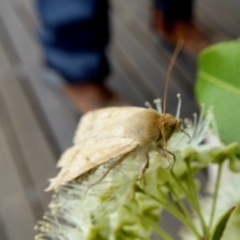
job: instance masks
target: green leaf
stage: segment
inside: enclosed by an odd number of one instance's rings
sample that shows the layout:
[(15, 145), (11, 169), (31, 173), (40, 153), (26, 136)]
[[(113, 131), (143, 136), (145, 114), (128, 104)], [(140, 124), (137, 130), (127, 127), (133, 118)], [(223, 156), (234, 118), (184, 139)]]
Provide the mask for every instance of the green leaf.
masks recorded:
[(198, 69), (196, 89), (196, 95), (199, 103), (205, 103), (207, 107), (214, 106), (214, 113), (219, 131), (222, 141), (228, 144), (236, 141), (240, 143), (240, 43), (239, 39), (234, 41), (224, 42), (209, 47), (202, 51), (198, 59)]
[[(215, 226), (212, 233), (211, 234), (209, 240), (220, 240), (221, 238), (227, 223), (234, 209), (233, 208), (229, 210), (222, 215)], [(228, 240), (230, 240), (229, 238)]]
[(233, 211), (231, 215), (221, 238), (221, 240), (239, 240), (240, 238), (240, 205), (238, 205)]

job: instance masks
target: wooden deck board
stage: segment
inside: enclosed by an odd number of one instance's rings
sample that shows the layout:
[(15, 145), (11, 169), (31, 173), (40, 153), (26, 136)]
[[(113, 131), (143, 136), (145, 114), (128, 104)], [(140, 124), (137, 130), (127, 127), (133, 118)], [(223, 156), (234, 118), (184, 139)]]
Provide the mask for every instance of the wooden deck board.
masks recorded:
[(123, 48), (118, 44), (114, 42), (112, 45), (113, 45), (112, 49), (112, 53), (114, 56), (115, 61), (119, 62), (118, 63), (124, 71), (125, 73), (138, 88), (141, 93), (145, 98), (149, 100), (153, 98), (155, 90), (145, 82), (141, 73), (139, 71), (138, 73), (138, 68), (133, 60), (129, 58), (127, 53), (124, 48)]
[[(160, 97), (163, 95), (164, 85), (166, 74), (160, 66), (144, 48), (132, 35), (122, 24), (119, 20), (115, 19), (114, 18), (114, 22), (117, 29), (115, 38), (118, 45), (125, 54), (131, 61), (133, 65), (141, 75), (143, 81), (153, 93), (151, 100), (154, 98)], [(196, 106), (195, 101), (192, 94), (193, 93), (189, 94), (190, 89), (185, 88), (184, 92), (181, 91), (183, 87), (176, 84), (181, 77), (179, 74), (178, 77), (174, 79), (174, 76), (169, 92), (169, 99), (172, 100), (168, 102), (168, 108), (171, 113), (174, 113), (177, 100), (175, 101), (177, 93), (182, 93), (182, 97), (184, 102), (189, 102), (187, 112), (183, 109), (182, 113), (184, 117), (189, 117), (190, 113), (196, 111)]]
[[(144, 48), (158, 64), (158, 65), (162, 67), (164, 72), (166, 72), (171, 56), (173, 48), (171, 50), (161, 43), (160, 39), (156, 37), (155, 33), (151, 30), (150, 21), (150, 16), (144, 17), (142, 12), (149, 15), (149, 11), (145, 11), (150, 9), (150, 6), (146, 7), (146, 9), (139, 9), (139, 5), (138, 5), (132, 1), (129, 2), (124, 0), (115, 0), (113, 2), (116, 9), (116, 13), (119, 17), (128, 30), (132, 32), (135, 38), (141, 43)], [(195, 71), (195, 58), (191, 55), (185, 53), (181, 53), (175, 65), (174, 69), (173, 76), (179, 74), (184, 77), (181, 79), (177, 79), (184, 85), (189, 84), (193, 85), (194, 81)]]
[[(34, 36), (34, 32), (27, 32), (23, 24), (12, 8), (10, 2), (7, 0), (0, 1), (0, 14), (7, 29), (8, 29), (9, 35), (15, 50), (20, 60), (19, 66), (21, 77), (25, 79), (28, 83), (39, 103), (41, 112), (44, 116), (46, 120), (45, 124), (49, 125), (49, 127), (59, 148), (59, 153), (72, 144), (72, 137), (77, 124), (77, 120), (72, 109), (64, 98), (60, 97), (56, 90), (51, 89), (43, 80), (42, 76), (41, 61), (38, 44)], [(10, 17), (12, 21), (9, 21)]]
[[(21, 178), (21, 181), (24, 187), (26, 197), (27, 197), (29, 201), (29, 205), (32, 208), (34, 216), (38, 219), (42, 216), (43, 211), (43, 207), (35, 188), (33, 179), (32, 178), (27, 164), (26, 163), (22, 150), (17, 137), (16, 133), (12, 124), (11, 116), (9, 116), (8, 110), (5, 104), (4, 100), (1, 95), (0, 100), (0, 107), (1, 111), (0, 118), (0, 123), (4, 133), (5, 141), (9, 147), (11, 151), (11, 155), (18, 173)], [(2, 76), (1, 74), (1, 78), (2, 80)]]
[(5, 231), (8, 240), (24, 239), (28, 240), (33, 239), (34, 234), (33, 229), (36, 219), (35, 219), (31, 209), (26, 195), (24, 195), (24, 187), (21, 181), (21, 178), (17, 169), (14, 163), (17, 159), (12, 159), (10, 146), (7, 145), (1, 125), (0, 126), (0, 167), (1, 171), (0, 178), (0, 192), (1, 196), (0, 201), (0, 216), (1, 220), (4, 224), (3, 227)]
[(2, 68), (2, 71), (0, 71), (0, 92), (5, 104), (12, 122), (13, 127), (20, 146), (34, 182), (34, 186), (37, 192), (39, 199), (41, 199), (42, 205), (46, 208), (49, 201), (49, 194), (45, 194), (43, 191), (47, 184), (46, 180), (52, 176), (56, 173), (55, 164), (55, 159), (52, 152), (50, 148), (47, 144), (45, 137), (42, 132), (27, 100), (20, 86), (18, 80), (14, 76), (11, 69), (11, 66), (6, 58), (3, 50), (0, 44), (0, 64)]
[(147, 98), (145, 97), (139, 89), (139, 87), (135, 85), (132, 81), (126, 74), (121, 67), (116, 61), (114, 57), (112, 55), (111, 59), (111, 63), (113, 72), (109, 81), (108, 84), (111, 88), (117, 92), (123, 97), (133, 104), (139, 106), (143, 106)]
[[(203, 1), (199, 1), (198, 5), (205, 14), (204, 15), (203, 19), (205, 19), (205, 25), (209, 25), (209, 22), (214, 23), (218, 26), (217, 27), (218, 31), (223, 31), (228, 38), (238, 37), (240, 32), (239, 25), (239, 21), (240, 19), (239, 12), (237, 16), (233, 17), (232, 15), (233, 13), (233, 9), (235, 4), (233, 2), (230, 4), (224, 4), (220, 1), (209, 1), (205, 0)], [(236, 5), (236, 9), (240, 9), (237, 7)]]

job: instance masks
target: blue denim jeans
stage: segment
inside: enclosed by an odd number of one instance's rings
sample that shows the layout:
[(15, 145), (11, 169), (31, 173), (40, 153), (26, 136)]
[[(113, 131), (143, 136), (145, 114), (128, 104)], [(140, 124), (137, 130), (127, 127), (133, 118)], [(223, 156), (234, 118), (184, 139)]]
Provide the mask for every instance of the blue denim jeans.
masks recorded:
[[(108, 0), (37, 0), (37, 9), (41, 24), (41, 28), (39, 32), (39, 37), (43, 47), (46, 64), (60, 73), (63, 78), (69, 83), (76, 83), (90, 81), (103, 81), (109, 72), (109, 64), (106, 56), (106, 52), (109, 40), (109, 15), (108, 17), (109, 7)], [(191, 4), (192, 0), (154, 0), (156, 5), (162, 9), (168, 15), (170, 19), (175, 18), (188, 18), (191, 13)], [(179, 9), (179, 1), (182, 11), (180, 14), (174, 15)]]

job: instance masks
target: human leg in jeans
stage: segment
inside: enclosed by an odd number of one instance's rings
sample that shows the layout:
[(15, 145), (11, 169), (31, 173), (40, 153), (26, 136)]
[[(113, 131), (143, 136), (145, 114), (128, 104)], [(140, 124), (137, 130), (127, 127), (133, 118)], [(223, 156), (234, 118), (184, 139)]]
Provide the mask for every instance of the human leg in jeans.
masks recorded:
[[(105, 106), (127, 104), (121, 99), (104, 86), (104, 80), (109, 72), (109, 67), (106, 55), (106, 51), (109, 39), (108, 0), (36, 0), (39, 15), (41, 23), (40, 38), (44, 51), (47, 65), (56, 70), (65, 80), (62, 88), (64, 93), (71, 98), (80, 111), (84, 112), (93, 109)], [(205, 45), (204, 38), (191, 21), (193, 0), (153, 0), (155, 8), (153, 21), (156, 32), (175, 44), (180, 35), (185, 38), (185, 45), (191, 50), (195, 52), (199, 51)]]
[(41, 28), (39, 34), (44, 51), (45, 61), (49, 67), (53, 68), (63, 77), (64, 81), (62, 89), (65, 94), (70, 97), (80, 110), (84, 112), (93, 109), (114, 104), (115, 105), (121, 104), (121, 100), (108, 89), (104, 84), (104, 80), (107, 76), (109, 72), (109, 66), (106, 53), (109, 37), (108, 1), (109, 0), (37, 0), (37, 7), (41, 24)]

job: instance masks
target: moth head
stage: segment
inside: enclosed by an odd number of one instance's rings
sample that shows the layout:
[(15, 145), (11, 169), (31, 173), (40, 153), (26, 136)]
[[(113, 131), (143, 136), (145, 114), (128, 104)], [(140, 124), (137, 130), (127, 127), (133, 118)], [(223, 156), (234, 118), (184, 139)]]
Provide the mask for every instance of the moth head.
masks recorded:
[(182, 121), (169, 114), (164, 114), (163, 116), (162, 114), (161, 120), (159, 122), (160, 127), (161, 131), (161, 135), (163, 136), (164, 134), (164, 138), (167, 140), (173, 135), (171, 134), (181, 131)]

